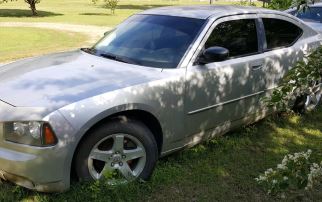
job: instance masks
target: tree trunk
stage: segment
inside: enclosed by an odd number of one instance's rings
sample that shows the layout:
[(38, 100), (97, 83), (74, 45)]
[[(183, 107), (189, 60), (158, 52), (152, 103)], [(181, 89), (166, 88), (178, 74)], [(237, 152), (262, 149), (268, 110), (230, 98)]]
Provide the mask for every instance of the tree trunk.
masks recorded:
[(33, 16), (37, 16), (38, 15), (36, 7), (36, 0), (26, 0), (24, 1), (30, 5), (30, 8)]
[(33, 16), (37, 16), (38, 14), (36, 8), (36, 4), (33, 0), (31, 4), (30, 5), (30, 6), (32, 13)]

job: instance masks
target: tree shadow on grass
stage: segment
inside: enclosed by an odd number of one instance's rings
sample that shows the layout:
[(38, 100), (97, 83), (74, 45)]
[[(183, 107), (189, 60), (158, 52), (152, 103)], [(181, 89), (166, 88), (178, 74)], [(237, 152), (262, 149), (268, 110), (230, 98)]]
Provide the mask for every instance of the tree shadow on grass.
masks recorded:
[(20, 9), (0, 9), (0, 17), (45, 17), (56, 16), (60, 16), (64, 14), (50, 12), (46, 11), (37, 11), (38, 15), (37, 16), (33, 16), (30, 10)]
[(169, 5), (163, 5), (165, 4), (159, 5), (135, 5), (130, 4), (126, 5), (118, 5), (117, 9), (122, 9), (137, 10), (144, 10), (154, 8), (160, 7), (171, 6)]
[(107, 13), (81, 13), (78, 15), (92, 16), (111, 16), (111, 14)]

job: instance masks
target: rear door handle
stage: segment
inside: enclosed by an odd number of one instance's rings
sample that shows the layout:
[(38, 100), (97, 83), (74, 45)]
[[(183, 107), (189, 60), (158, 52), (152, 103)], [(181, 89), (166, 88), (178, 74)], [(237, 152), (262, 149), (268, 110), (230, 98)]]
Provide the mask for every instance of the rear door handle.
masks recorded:
[(255, 64), (251, 66), (252, 68), (252, 70), (257, 70), (262, 68), (263, 66), (263, 64)]

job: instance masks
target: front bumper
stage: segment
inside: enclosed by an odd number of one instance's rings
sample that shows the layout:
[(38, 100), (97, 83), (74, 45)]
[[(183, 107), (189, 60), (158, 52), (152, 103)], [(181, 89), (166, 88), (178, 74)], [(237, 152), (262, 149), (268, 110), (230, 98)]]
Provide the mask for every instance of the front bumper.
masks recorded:
[(30, 180), (23, 177), (19, 176), (0, 170), (0, 178), (6, 181), (9, 181), (21, 186), (29, 189), (34, 190), (41, 192), (62, 192), (68, 189), (64, 183), (65, 182), (58, 182), (43, 184), (36, 184)]
[(63, 161), (49, 153), (53, 153), (49, 151), (43, 151), (38, 155), (19, 152), (3, 148), (0, 148), (0, 178), (17, 184), (26, 188), (43, 192), (60, 192), (64, 191), (69, 188), (69, 180), (64, 180), (64, 173), (63, 169), (64, 165)]
[[(75, 131), (61, 114), (56, 111), (48, 114), (47, 112), (41, 109), (21, 108), (10, 106), (0, 101), (0, 174), (0, 178), (10, 181), (27, 188), (43, 192), (61, 192), (67, 190), (70, 185), (70, 174), (73, 155), (73, 152), (75, 148), (75, 141), (73, 137)], [(3, 134), (3, 125), (1, 122), (12, 121), (40, 120), (49, 122), (58, 139), (58, 144), (51, 147), (38, 147), (19, 144), (6, 141)]]

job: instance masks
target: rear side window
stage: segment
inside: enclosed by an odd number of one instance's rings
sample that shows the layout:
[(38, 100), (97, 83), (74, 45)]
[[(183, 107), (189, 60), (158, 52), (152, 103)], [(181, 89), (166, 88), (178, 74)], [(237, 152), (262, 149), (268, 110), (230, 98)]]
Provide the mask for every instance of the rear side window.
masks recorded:
[(213, 47), (214, 46), (218, 46), (223, 47), (229, 50), (230, 57), (235, 57), (253, 54), (258, 52), (258, 41), (257, 34), (256, 23), (254, 19), (244, 19), (240, 20), (236, 20), (224, 22), (217, 25), (210, 36), (205, 45), (205, 48)]
[(293, 44), (299, 39), (303, 32), (302, 29), (290, 22), (278, 19), (268, 18), (263, 18), (263, 22), (264, 24), (267, 43), (267, 49), (273, 49), (291, 46)]

